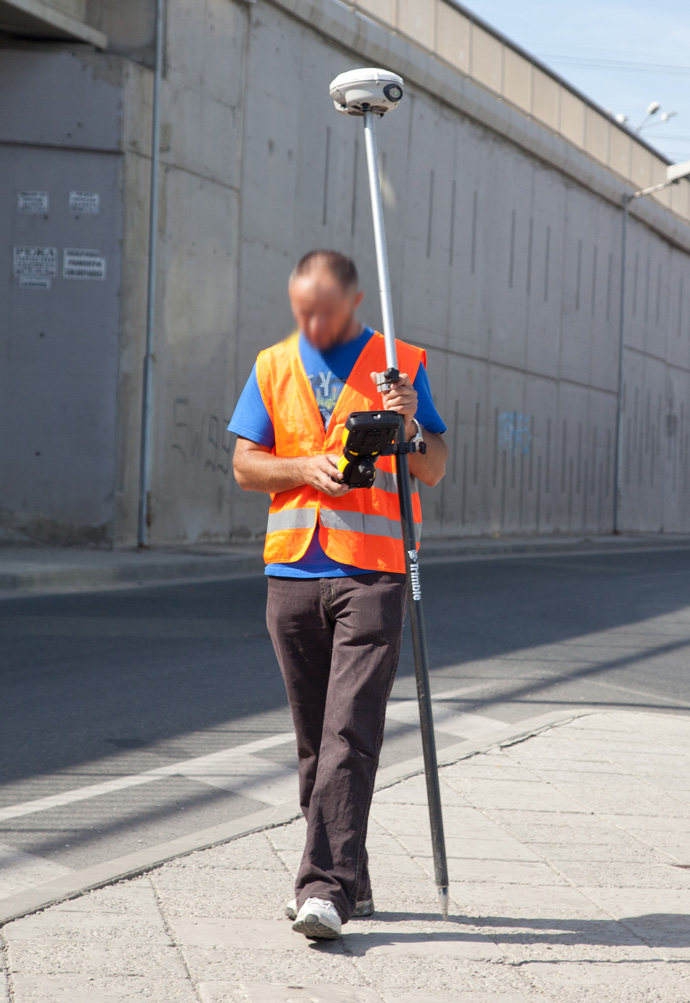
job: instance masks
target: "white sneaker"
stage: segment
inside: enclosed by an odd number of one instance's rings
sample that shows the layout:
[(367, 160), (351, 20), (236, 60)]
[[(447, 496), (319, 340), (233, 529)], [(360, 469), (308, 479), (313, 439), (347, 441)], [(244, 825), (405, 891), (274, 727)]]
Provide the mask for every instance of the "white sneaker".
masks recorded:
[(341, 919), (334, 905), (329, 901), (318, 898), (308, 898), (298, 913), (292, 927), (293, 931), (304, 934), (306, 937), (318, 939), (336, 939), (341, 936)]
[[(373, 898), (357, 901), (353, 915), (353, 918), (358, 917), (367, 917), (373, 915), (375, 908)], [(285, 916), (292, 921), (296, 919), (298, 910), (296, 898), (287, 903), (284, 912)]]

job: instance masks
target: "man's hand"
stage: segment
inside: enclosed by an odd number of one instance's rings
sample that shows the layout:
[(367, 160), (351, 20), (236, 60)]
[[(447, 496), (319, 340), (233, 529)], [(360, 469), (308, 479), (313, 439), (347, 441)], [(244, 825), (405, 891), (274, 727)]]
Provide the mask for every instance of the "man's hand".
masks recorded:
[(322, 454), (314, 456), (302, 458), (304, 482), (317, 490), (334, 497), (342, 496), (350, 490), (349, 485), (342, 483), (342, 475), (337, 466), (340, 457), (334, 454)]
[[(395, 411), (403, 416), (405, 423), (405, 439), (411, 439), (416, 433), (416, 428), (412, 420), (415, 416), (418, 405), (418, 395), (408, 374), (400, 373), (398, 381), (393, 383), (390, 391), (382, 393), (383, 406), (385, 410)], [(371, 378), (376, 386), (378, 373), (371, 372)]]
[(337, 468), (339, 457), (333, 454), (321, 454), (310, 457), (281, 457), (273, 455), (270, 448), (238, 436), (233, 460), (234, 474), (241, 489), (273, 493), (290, 490), (306, 484), (331, 497), (340, 497), (350, 490), (348, 485), (342, 483), (342, 474)]

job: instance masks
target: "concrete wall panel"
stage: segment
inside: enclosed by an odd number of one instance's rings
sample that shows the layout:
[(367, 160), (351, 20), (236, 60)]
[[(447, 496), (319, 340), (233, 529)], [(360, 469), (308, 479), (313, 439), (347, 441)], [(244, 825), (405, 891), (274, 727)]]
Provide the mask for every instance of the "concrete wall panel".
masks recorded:
[(446, 535), (458, 535), (481, 533), (486, 517), (486, 476), (490, 468), (489, 457), (492, 446), (487, 400), (488, 367), (486, 363), (457, 356), (446, 356), (439, 359), (434, 358), (430, 378), (438, 379), (438, 365), (442, 366), (445, 371), (447, 386), (444, 398), (442, 415), (448, 427), (447, 438), (449, 450), (447, 473), (439, 488), (433, 490), (440, 502), (440, 529)]
[(486, 217), (480, 221), (484, 234), (482, 266), (482, 280), (487, 290), (487, 304), (489, 311), (489, 356), (494, 361), (522, 368), (525, 364), (527, 332), (526, 317), (529, 226), (532, 209), (532, 165), (521, 155), (496, 143), (491, 150), (485, 182), (490, 187), (485, 201)]
[(478, 81), (495, 92), (501, 93), (503, 77), (503, 46), (497, 39), (475, 23), (472, 23), (470, 31), (471, 37), (471, 74)]
[(585, 135), (585, 105), (574, 95), (566, 89), (562, 89), (560, 96), (559, 132), (579, 148), (584, 147)]
[[(230, 461), (231, 438), (225, 431), (230, 412), (234, 354), (228, 334), (236, 317), (239, 200), (235, 192), (181, 171), (170, 171), (166, 177), (167, 227), (187, 238), (166, 249), (166, 281), (160, 303), (159, 333), (164, 335), (156, 351), (159, 358), (154, 478), (157, 489), (153, 508), (152, 543), (226, 539), (229, 514), (227, 500), (232, 477)], [(225, 289), (225, 297), (198, 295), (201, 289)]]
[(592, 108), (587, 107), (585, 111), (585, 148), (590, 155), (605, 163), (609, 163), (610, 153), (610, 122)]
[[(15, 143), (35, 144), (44, 147), (81, 148), (117, 151), (121, 150), (121, 130), (123, 61), (118, 57), (110, 57), (84, 49), (71, 50), (60, 48), (50, 50), (26, 48), (21, 50), (3, 49), (0, 64), (0, 136)], [(60, 104), (57, 110), (54, 95), (60, 95)]]
[(503, 90), (504, 96), (516, 106), (529, 113), (532, 109), (532, 75), (533, 67), (529, 61), (512, 50), (506, 50), (504, 57), (504, 67)]
[(564, 259), (562, 222), (565, 215), (566, 187), (556, 173), (536, 167), (533, 179), (533, 209), (528, 222), (528, 268), (526, 276), (528, 323), (526, 367), (529, 372), (543, 374), (556, 379), (560, 372), (562, 306), (560, 293), (563, 281)]
[[(14, 434), (2, 436), (0, 468), (14, 472), (0, 481), (0, 507), (7, 512), (18, 510), (38, 537), (49, 538), (48, 529), (64, 520), (66, 540), (83, 532), (92, 539), (108, 540), (111, 531), (114, 480), (115, 407), (118, 360), (121, 211), (119, 159), (113, 155), (0, 145), (0, 173), (6, 180), (3, 259), (6, 282), (0, 289), (0, 313), (5, 319), (1, 347), (8, 388), (0, 400), (1, 424)], [(13, 275), (15, 247), (54, 248), (54, 275), (31, 286), (32, 275)], [(65, 248), (84, 249), (97, 255), (99, 279), (64, 278)], [(83, 214), (69, 210), (69, 191), (96, 192), (101, 200), (98, 214)], [(48, 199), (47, 213), (19, 212), (18, 193), (25, 190), (45, 192)]]
[(557, 130), (559, 126), (560, 113), (559, 109), (561, 89), (556, 81), (537, 67), (533, 67), (532, 84), (532, 111), (537, 118), (551, 128)]
[(435, 38), (434, 16), (437, 5), (431, 0), (427, 0), (421, 5), (418, 0), (398, 0), (397, 25), (400, 31), (408, 35), (421, 45), (432, 50)]
[[(286, 286), (294, 261), (312, 246), (338, 247), (353, 254), (362, 275), (364, 321), (380, 326), (379, 296), (361, 122), (335, 114), (326, 92), (334, 74), (361, 63), (390, 65), (406, 75), (406, 99), (378, 128), (397, 334), (428, 348), (432, 389), (448, 426), (449, 474), (440, 488), (424, 492), (427, 534), (607, 531), (611, 529), (621, 214), (616, 198), (628, 154), (637, 187), (652, 183), (664, 165), (595, 111), (582, 101), (445, 2), (415, 27), (422, 5), (373, 0), (358, 5), (400, 27), (395, 34), (339, 5), (313, 1), (172, 0), (168, 5), (162, 112), (152, 542), (163, 544), (262, 537), (267, 500), (238, 490), (230, 474), (233, 439), (224, 429), (258, 351), (289, 333), (292, 325)], [(51, 190), (51, 213), (18, 217), (12, 205), (0, 204), (0, 226), (6, 234), (7, 324), (0, 332), (4, 397), (22, 418), (21, 453), (1, 457), (19, 472), (12, 496), (0, 497), (6, 533), (25, 531), (37, 514), (57, 534), (127, 544), (135, 541), (146, 295), (151, 93), (151, 73), (131, 61), (58, 47), (4, 51), (0, 126), (8, 143), (0, 152), (16, 190)], [(682, 222), (648, 202), (632, 207), (628, 246), (624, 373), (626, 392), (624, 529), (687, 528), (690, 482), (690, 271)], [(51, 290), (19, 289), (11, 273), (10, 246), (75, 246), (107, 253), (108, 281), (71, 286), (58, 276)], [(60, 166), (47, 182), (39, 173), (54, 157), (75, 172), (75, 188), (107, 187), (113, 201), (96, 220), (66, 220), (53, 214), (53, 181), (72, 190)], [(19, 379), (45, 383), (49, 424), (27, 411), (8, 377), (10, 363)], [(689, 184), (668, 192), (667, 204), (688, 203)], [(484, 89), (449, 69), (447, 61), (473, 73)], [(563, 143), (557, 132), (581, 148), (588, 136), (590, 156)], [(444, 63), (424, 54), (434, 44)], [(39, 495), (50, 512), (35, 508)]]
[(460, 11), (443, 2), (437, 2), (436, 9), (436, 43), (435, 47), (438, 55), (463, 72), (468, 73), (469, 67), (470, 22)]

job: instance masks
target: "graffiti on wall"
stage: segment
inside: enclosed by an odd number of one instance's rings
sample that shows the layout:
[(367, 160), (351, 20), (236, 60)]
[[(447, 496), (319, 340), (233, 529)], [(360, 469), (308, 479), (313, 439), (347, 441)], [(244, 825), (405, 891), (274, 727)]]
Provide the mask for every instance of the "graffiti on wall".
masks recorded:
[(177, 397), (173, 404), (172, 414), (174, 431), (171, 449), (179, 454), (185, 464), (195, 465), (212, 472), (220, 471), (224, 475), (228, 475), (231, 464), (231, 448), (233, 436), (227, 429), (228, 422), (207, 411), (195, 409), (189, 398)]
[(531, 430), (531, 415), (512, 411), (506, 411), (499, 414), (498, 425), (498, 441), (500, 447), (516, 456), (521, 452), (529, 456), (533, 437)]

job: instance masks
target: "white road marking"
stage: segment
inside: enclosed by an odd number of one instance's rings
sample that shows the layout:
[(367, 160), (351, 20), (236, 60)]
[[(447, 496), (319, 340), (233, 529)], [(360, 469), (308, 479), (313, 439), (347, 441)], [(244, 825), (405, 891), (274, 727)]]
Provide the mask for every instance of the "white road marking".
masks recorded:
[(17, 893), (30, 886), (50, 881), (71, 872), (71, 868), (51, 862), (43, 858), (19, 850), (7, 844), (0, 844), (0, 899)]
[(244, 750), (231, 749), (189, 763), (184, 770), (177, 770), (188, 778), (272, 805), (283, 804), (297, 798), (298, 792), (298, 774), (297, 770), (253, 756)]
[[(444, 706), (445, 702), (461, 699), (470, 693), (486, 687), (486, 683), (482, 682), (465, 686), (461, 688), (434, 694), (432, 699), (434, 730), (460, 737), (476, 738), (506, 727), (507, 722), (481, 714), (457, 712), (448, 707)], [(419, 709), (417, 699), (388, 702), (387, 718), (402, 723), (415, 725), (419, 720)]]
[[(150, 783), (172, 776), (183, 776), (270, 805), (285, 804), (297, 796), (297, 770), (260, 758), (253, 755), (294, 741), (293, 732), (285, 732), (206, 755), (158, 767), (139, 774), (123, 776), (48, 796), (0, 808), (0, 822), (56, 808)], [(435, 694), (433, 698), (435, 727), (439, 731), (462, 737), (473, 738), (505, 727), (505, 722), (479, 714), (458, 713), (443, 705), (445, 701), (456, 700), (486, 686), (482, 682)], [(390, 701), (387, 717), (403, 723), (414, 724), (418, 723), (418, 704), (415, 700)]]
[(275, 800), (281, 783), (285, 785), (289, 774), (293, 789), (284, 800), (289, 800), (296, 792), (295, 771), (261, 759), (249, 760), (253, 753), (267, 750), (294, 741), (294, 733), (288, 732), (278, 734), (236, 747), (156, 768), (140, 774), (125, 776), (21, 803), (0, 808), (0, 822), (90, 799), (102, 795), (153, 782), (166, 777), (180, 775), (189, 777), (260, 800), (270, 804), (282, 803)]

